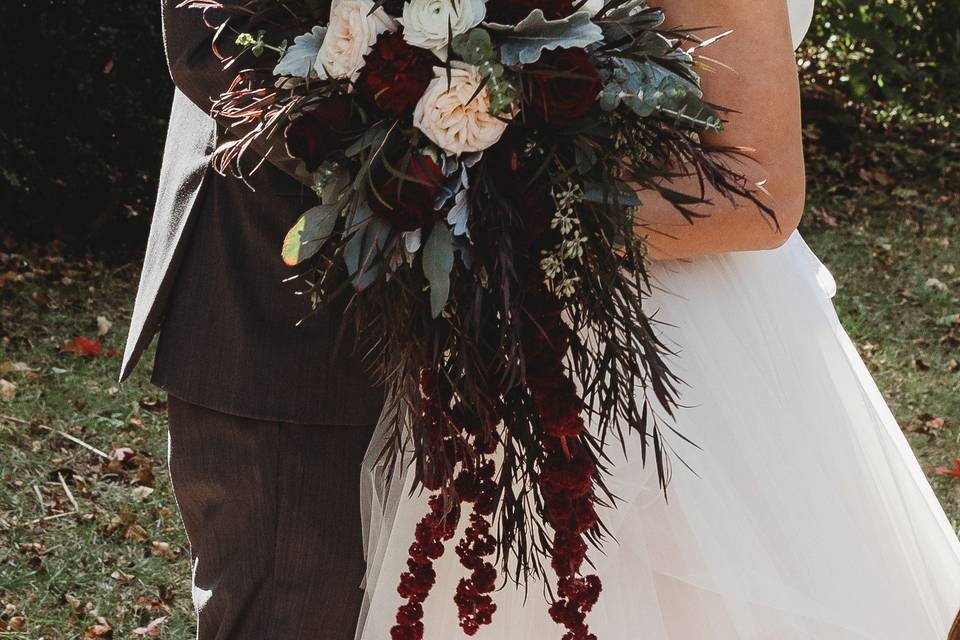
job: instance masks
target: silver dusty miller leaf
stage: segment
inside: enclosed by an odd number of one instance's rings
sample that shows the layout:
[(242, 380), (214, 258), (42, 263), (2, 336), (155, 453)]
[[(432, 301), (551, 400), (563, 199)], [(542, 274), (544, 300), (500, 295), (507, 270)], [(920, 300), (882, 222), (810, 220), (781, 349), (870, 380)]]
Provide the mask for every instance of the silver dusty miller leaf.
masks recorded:
[(501, 62), (506, 65), (531, 64), (537, 61), (545, 49), (570, 48), (584, 48), (603, 39), (602, 29), (596, 24), (592, 22), (590, 12), (579, 11), (563, 19), (553, 20), (546, 19), (541, 9), (534, 9), (530, 14), (514, 27), (494, 23), (486, 24), (493, 31), (497, 32), (496, 40), (500, 48)]
[(308, 33), (296, 37), (293, 44), (285, 52), (273, 71), (274, 76), (288, 76), (306, 79), (318, 76), (314, 70), (315, 62), (326, 33), (326, 27), (316, 26)]

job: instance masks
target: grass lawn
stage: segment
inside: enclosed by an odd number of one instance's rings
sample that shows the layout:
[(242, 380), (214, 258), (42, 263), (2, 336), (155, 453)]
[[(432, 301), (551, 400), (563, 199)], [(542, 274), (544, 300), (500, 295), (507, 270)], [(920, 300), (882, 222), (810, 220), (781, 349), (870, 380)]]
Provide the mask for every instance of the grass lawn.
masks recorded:
[[(22, 249), (10, 246), (0, 249), (0, 416), (0, 638), (38, 639), (159, 637), (180, 640), (192, 639), (188, 549), (178, 521), (165, 468), (165, 408), (162, 396), (148, 384), (149, 361), (122, 387), (115, 382), (120, 360), (110, 350), (121, 350), (136, 284), (137, 268), (20, 255)], [(896, 186), (879, 174), (865, 174), (856, 185), (813, 185), (805, 231), (808, 240), (839, 281), (838, 309), (925, 467), (946, 466), (960, 455), (960, 228), (957, 193), (938, 178), (925, 185)], [(960, 480), (931, 474), (931, 480), (955, 527), (960, 525)], [(63, 348), (78, 336), (97, 337), (103, 342), (100, 356), (66, 353)]]

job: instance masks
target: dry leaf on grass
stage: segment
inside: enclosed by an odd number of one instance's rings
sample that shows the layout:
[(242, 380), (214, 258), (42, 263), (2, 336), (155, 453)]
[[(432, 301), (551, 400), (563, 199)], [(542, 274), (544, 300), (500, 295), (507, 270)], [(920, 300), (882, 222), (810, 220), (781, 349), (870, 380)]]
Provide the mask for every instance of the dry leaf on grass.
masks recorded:
[(97, 334), (100, 338), (104, 336), (109, 332), (112, 327), (112, 322), (103, 316), (98, 316), (96, 319), (97, 330)]
[(17, 391), (17, 386), (16, 384), (5, 379), (0, 379), (0, 401), (10, 402), (15, 398)]
[(161, 632), (160, 627), (167, 619), (166, 615), (150, 621), (146, 626), (134, 629), (133, 633), (134, 635), (152, 638), (159, 637)]
[(104, 618), (98, 618), (97, 624), (90, 626), (83, 637), (83, 640), (110, 639), (113, 637), (113, 630)]
[(170, 543), (154, 541), (152, 545), (153, 556), (169, 559), (175, 559), (177, 555), (175, 551), (171, 548)]

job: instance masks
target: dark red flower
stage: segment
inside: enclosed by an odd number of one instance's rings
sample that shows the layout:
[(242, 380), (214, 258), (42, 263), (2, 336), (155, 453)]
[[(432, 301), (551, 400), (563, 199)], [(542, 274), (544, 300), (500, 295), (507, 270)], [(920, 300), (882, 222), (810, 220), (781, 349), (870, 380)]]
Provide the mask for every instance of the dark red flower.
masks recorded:
[(485, 19), (489, 22), (514, 25), (523, 20), (536, 8), (542, 9), (547, 19), (560, 19), (568, 16), (574, 12), (575, 0), (490, 0), (487, 5), (487, 15)]
[(518, 215), (518, 220), (522, 225), (522, 233), (516, 234), (514, 249), (520, 252), (526, 250), (547, 231), (556, 209), (546, 172), (538, 172), (542, 161), (535, 156), (531, 157), (524, 152), (527, 141), (520, 128), (510, 127), (498, 143), (485, 152), (483, 160), (485, 170), (491, 174), (491, 183), (498, 186), (498, 194)]
[(388, 221), (398, 230), (409, 231), (426, 226), (436, 218), (434, 205), (443, 180), (442, 170), (436, 162), (428, 156), (410, 152), (400, 161), (389, 166), (379, 165), (374, 173), (373, 180), (374, 192), (370, 193), (368, 200), (371, 207), (376, 214)]
[(602, 88), (598, 73), (589, 56), (583, 49), (558, 49), (544, 51), (540, 59), (534, 64), (527, 67), (528, 74), (526, 81), (527, 100), (532, 108), (548, 123), (563, 126), (572, 124), (586, 114), (594, 103)]
[(362, 123), (355, 108), (353, 99), (347, 96), (334, 96), (320, 101), (290, 122), (285, 132), (288, 153), (293, 157), (303, 160), (308, 170), (313, 171), (332, 155), (347, 148), (357, 137), (362, 128)]
[(371, 51), (365, 58), (366, 62), (356, 83), (358, 93), (367, 101), (386, 113), (399, 118), (411, 113), (433, 77), (433, 67), (437, 62), (436, 57), (428, 50), (411, 46), (406, 42), (401, 34), (396, 32), (388, 32), (381, 35)]

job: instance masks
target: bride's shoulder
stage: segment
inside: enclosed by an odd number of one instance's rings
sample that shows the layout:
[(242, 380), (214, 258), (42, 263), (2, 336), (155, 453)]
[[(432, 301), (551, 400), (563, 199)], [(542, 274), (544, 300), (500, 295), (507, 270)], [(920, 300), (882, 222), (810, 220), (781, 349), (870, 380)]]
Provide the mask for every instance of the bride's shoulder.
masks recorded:
[(811, 24), (814, 11), (815, 0), (787, 0), (789, 11), (790, 21), (794, 47), (797, 48), (805, 36)]

